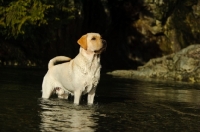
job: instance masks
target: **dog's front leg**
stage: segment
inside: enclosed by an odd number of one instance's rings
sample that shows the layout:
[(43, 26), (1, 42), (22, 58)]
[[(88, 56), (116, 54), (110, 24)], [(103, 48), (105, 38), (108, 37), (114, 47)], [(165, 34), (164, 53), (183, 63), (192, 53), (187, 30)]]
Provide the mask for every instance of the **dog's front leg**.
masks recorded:
[(93, 103), (95, 94), (96, 88), (93, 88), (88, 94), (88, 105), (92, 105)]
[(80, 98), (82, 94), (82, 91), (78, 90), (74, 92), (74, 104), (79, 105)]

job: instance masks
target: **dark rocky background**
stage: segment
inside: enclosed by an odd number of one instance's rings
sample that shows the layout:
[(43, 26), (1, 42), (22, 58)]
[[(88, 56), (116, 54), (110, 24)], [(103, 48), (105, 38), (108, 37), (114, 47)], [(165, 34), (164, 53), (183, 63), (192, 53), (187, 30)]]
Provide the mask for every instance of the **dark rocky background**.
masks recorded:
[(63, 0), (59, 1), (53, 0), (49, 2), (45, 0), (39, 2), (35, 0), (27, 0), (20, 3), (19, 1), (7, 0), (9, 1), (1, 1), (0, 10), (0, 65), (3, 66), (32, 66), (47, 67), (47, 64), (50, 58), (59, 55), (65, 55), (73, 58), (78, 52), (79, 45), (75, 42), (82, 35), (88, 32), (98, 32), (107, 40), (108, 46), (106, 51), (102, 55), (102, 64), (104, 69), (134, 69), (145, 64), (151, 59), (175, 53), (192, 44), (196, 44), (200, 43), (200, 0), (77, 0), (69, 1)]

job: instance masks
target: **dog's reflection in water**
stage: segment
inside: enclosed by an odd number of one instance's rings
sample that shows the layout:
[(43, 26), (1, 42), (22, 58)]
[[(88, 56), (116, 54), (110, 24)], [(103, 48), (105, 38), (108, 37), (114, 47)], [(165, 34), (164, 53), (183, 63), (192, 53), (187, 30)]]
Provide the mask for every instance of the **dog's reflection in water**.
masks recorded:
[(69, 131), (73, 132), (78, 131), (78, 132), (83, 131), (89, 132), (91, 131), (95, 131), (95, 126), (97, 126), (97, 121), (99, 120), (95, 117), (91, 117), (95, 115), (95, 108), (92, 106), (86, 106), (88, 105), (80, 106), (76, 106), (73, 104), (60, 99), (50, 99), (52, 100), (45, 99), (41, 99), (40, 102), (41, 109), (40, 113), (41, 121), (40, 127), (41, 131)]

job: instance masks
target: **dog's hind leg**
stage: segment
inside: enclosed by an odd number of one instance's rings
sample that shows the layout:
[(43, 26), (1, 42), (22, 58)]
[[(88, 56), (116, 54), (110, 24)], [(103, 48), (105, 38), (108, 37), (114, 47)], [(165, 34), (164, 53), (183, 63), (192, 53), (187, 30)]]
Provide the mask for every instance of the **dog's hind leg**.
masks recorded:
[(58, 96), (58, 98), (64, 99), (68, 99), (68, 97), (69, 93), (65, 91), (61, 88), (57, 87), (56, 89), (55, 87), (56, 93)]
[(58, 98), (64, 99), (68, 99), (68, 95), (69, 94), (65, 93), (61, 95), (58, 95)]
[(50, 83), (47, 83), (44, 79), (42, 86), (42, 98), (46, 98), (47, 100), (52, 94), (54, 89)]

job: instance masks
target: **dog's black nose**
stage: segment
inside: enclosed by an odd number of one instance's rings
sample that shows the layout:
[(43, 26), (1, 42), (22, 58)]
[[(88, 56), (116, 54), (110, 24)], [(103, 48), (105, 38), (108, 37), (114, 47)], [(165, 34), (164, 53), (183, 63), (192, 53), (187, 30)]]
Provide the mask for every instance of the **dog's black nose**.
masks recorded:
[(102, 42), (104, 45), (108, 45), (107, 44), (106, 40), (103, 40), (102, 38)]
[(103, 48), (104, 49), (108, 48), (107, 47), (107, 43), (105, 39), (104, 41), (102, 38)]

